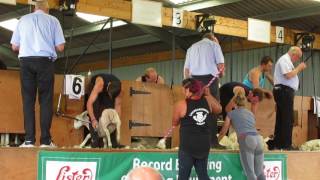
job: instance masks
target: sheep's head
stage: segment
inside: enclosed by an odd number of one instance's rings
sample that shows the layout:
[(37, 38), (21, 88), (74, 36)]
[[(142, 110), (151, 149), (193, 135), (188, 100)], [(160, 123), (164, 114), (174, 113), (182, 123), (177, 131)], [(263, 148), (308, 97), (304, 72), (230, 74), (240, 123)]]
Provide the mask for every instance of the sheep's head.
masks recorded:
[[(89, 122), (89, 119), (87, 111), (84, 111), (84, 112), (76, 116), (76, 119), (74, 121), (74, 128), (77, 129), (78, 129), (83, 126), (85, 122), (83, 121)], [(80, 119), (82, 121), (79, 121)], [(77, 120), (78, 118), (79, 120)]]

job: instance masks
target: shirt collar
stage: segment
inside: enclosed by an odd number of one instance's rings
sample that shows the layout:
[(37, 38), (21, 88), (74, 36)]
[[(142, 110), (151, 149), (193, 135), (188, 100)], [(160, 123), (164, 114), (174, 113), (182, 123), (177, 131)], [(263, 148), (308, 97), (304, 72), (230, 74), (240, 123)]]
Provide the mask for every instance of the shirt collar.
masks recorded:
[(45, 12), (43, 10), (39, 9), (33, 12), (36, 14), (45, 14)]

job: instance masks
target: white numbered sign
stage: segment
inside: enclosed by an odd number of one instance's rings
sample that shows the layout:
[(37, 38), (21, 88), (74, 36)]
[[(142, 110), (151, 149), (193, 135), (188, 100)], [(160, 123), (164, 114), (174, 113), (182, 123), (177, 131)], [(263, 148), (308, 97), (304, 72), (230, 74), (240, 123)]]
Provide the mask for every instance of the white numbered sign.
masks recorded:
[(80, 99), (82, 95), (84, 95), (84, 76), (80, 75), (66, 75), (65, 80), (65, 94), (69, 95), (69, 98), (72, 99)]
[(279, 43), (284, 43), (284, 27), (276, 26), (276, 42)]
[(172, 26), (175, 27), (183, 27), (183, 10), (178, 9), (174, 8), (173, 9), (173, 13)]

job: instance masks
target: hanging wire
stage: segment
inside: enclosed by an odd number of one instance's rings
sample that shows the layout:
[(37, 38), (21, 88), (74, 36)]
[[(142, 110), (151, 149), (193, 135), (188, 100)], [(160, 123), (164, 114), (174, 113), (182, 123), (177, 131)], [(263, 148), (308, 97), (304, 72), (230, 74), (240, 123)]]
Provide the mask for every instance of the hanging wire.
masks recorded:
[(104, 24), (101, 28), (100, 30), (88, 45), (84, 51), (83, 51), (81, 55), (78, 56), (78, 57), (72, 65), (67, 72), (67, 73), (71, 73), (74, 69), (77, 64), (78, 64), (81, 59), (86, 53), (93, 44), (95, 41), (99, 36), (104, 29), (108, 22), (109, 23), (111, 19), (110, 17)]
[(112, 74), (112, 47), (113, 49), (112, 45), (113, 47), (112, 38), (113, 22), (113, 18), (109, 18), (110, 20), (109, 36), (109, 58), (108, 63), (109, 73)]
[(175, 39), (174, 28), (172, 28), (172, 57), (171, 64), (172, 68), (171, 79), (171, 83), (170, 87), (172, 90), (174, 83), (174, 74), (175, 76), (174, 72), (175, 68), (174, 70), (175, 66), (175, 54), (176, 56), (175, 48), (176, 50)]
[[(59, 95), (57, 107), (56, 111), (56, 115), (60, 115), (61, 111), (61, 109), (60, 104), (61, 106), (62, 92), (64, 93), (62, 94), (66, 94), (66, 88), (63, 87), (66, 87), (66, 75), (69, 62), (69, 47), (71, 47), (73, 36), (74, 28), (75, 16), (73, 16), (71, 22), (72, 20), (71, 29), (71, 33), (68, 44), (67, 42), (64, 51), (64, 56), (66, 59), (64, 69), (63, 78), (63, 82), (61, 86), (61, 90)], [(62, 11), (62, 21), (63, 33), (65, 33), (65, 15)], [(66, 109), (67, 103), (63, 104), (65, 105), (64, 109)], [(65, 96), (64, 98), (66, 98)]]

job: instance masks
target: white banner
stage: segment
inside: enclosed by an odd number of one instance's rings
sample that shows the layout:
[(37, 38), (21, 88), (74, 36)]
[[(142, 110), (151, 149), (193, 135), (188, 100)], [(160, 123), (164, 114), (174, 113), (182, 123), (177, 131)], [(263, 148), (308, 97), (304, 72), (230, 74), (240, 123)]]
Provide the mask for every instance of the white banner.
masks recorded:
[(271, 25), (270, 21), (265, 21), (256, 19), (248, 18), (248, 40), (251, 41), (261, 42), (266, 43), (270, 43), (270, 39)]
[(46, 161), (46, 180), (63, 180), (70, 179), (74, 180), (79, 179), (83, 180), (84, 179), (91, 180), (95, 180), (96, 178), (97, 166), (97, 162), (76, 162), (52, 161)]
[(1, 3), (7, 4), (16, 5), (16, 0), (0, 0), (0, 4)]
[(282, 161), (264, 161), (264, 173), (266, 177), (266, 180), (282, 180), (283, 174)]
[(132, 0), (132, 23), (147, 25), (153, 26), (162, 27), (162, 3), (158, 2), (149, 1), (143, 0)]

